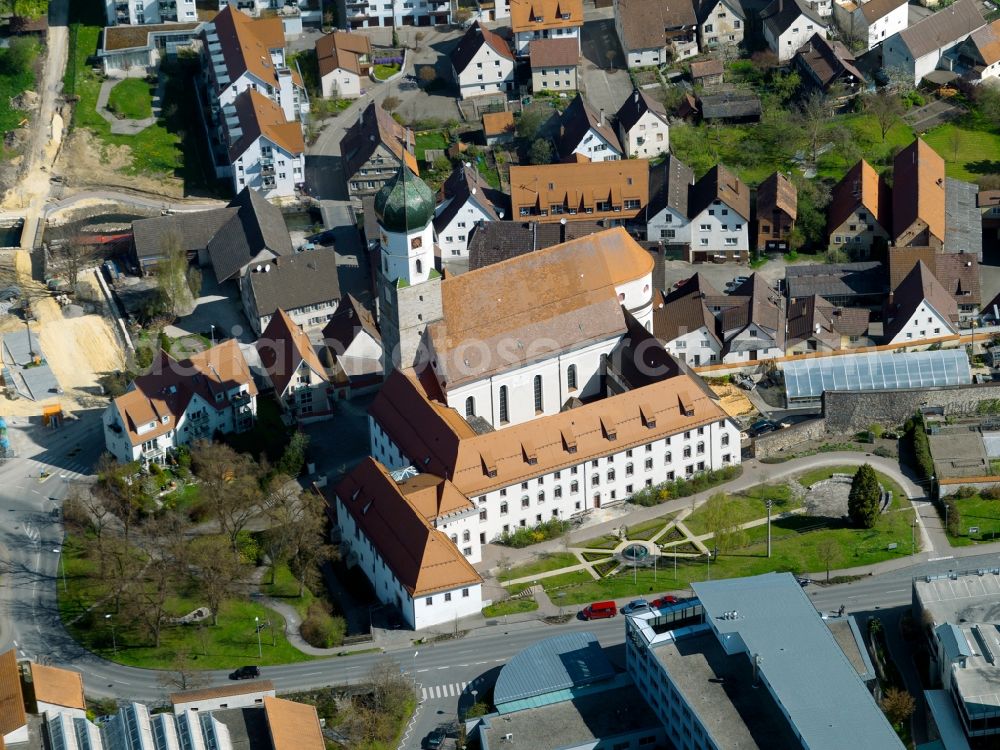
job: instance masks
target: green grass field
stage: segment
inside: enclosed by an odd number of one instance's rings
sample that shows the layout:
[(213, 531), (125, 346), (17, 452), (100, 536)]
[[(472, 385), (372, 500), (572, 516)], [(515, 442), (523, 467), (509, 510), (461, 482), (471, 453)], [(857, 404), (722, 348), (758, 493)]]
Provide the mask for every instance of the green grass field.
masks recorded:
[(484, 607), (482, 611), (483, 616), (489, 618), (524, 613), (534, 611), (538, 609), (538, 603), (532, 598), (524, 598), (522, 599), (510, 599)]
[[(735, 523), (744, 523), (766, 517), (766, 500), (770, 499), (773, 503), (772, 514), (776, 515), (799, 507), (800, 503), (793, 501), (789, 487), (785, 485), (769, 485), (765, 488), (756, 487), (736, 495), (726, 495), (725, 505), (727, 517), (734, 519)], [(704, 503), (682, 521), (694, 535), (708, 534), (712, 530), (707, 526), (708, 511)]]
[(502, 577), (506, 580), (513, 580), (544, 572), (555, 570), (566, 567), (579, 564), (579, 561), (573, 553), (554, 553), (546, 555), (535, 561), (511, 568), (509, 572), (504, 572)]
[(415, 156), (419, 163), (423, 163), (425, 158), (425, 153), (427, 149), (437, 149), (442, 150), (447, 148), (448, 144), (444, 133), (440, 131), (427, 131), (415, 134), (414, 147)]
[(114, 86), (109, 94), (108, 103), (108, 110), (123, 118), (139, 120), (152, 117), (152, 99), (153, 87), (145, 79), (137, 78), (127, 78)]
[(1000, 168), (1000, 133), (996, 130), (973, 129), (968, 127), (968, 120), (944, 124), (928, 132), (923, 138), (946, 162), (946, 172), (949, 177), (967, 181), (974, 181), (986, 173), (997, 172)]
[[(955, 501), (961, 515), (960, 527), (962, 532), (959, 536), (953, 536), (949, 533), (949, 541), (954, 546), (966, 546), (981, 542), (995, 541), (1000, 535), (1000, 501), (986, 499), (977, 495), (971, 498), (956, 499)], [(967, 532), (970, 527), (978, 527), (978, 532), (971, 535)]]
[(35, 89), (36, 83), (34, 67), (41, 47), (31, 39), (22, 43), (24, 59), (15, 59), (15, 55), (10, 49), (0, 49), (0, 133), (16, 129), (27, 117), (29, 113), (12, 108), (10, 100), (28, 90)]
[(270, 572), (266, 573), (261, 586), (262, 593), (273, 598), (282, 600), (294, 607), (301, 617), (305, 619), (309, 606), (315, 598), (307, 586), (303, 590), (303, 595), (299, 597), (299, 583), (285, 563), (276, 567), (274, 583), (266, 583), (270, 578)]

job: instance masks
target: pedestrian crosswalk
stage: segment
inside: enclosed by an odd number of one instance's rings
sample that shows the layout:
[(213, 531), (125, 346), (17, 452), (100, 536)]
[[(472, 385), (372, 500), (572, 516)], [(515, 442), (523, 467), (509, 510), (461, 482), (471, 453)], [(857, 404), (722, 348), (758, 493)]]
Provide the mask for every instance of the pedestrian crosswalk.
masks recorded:
[(464, 691), (468, 684), (467, 682), (458, 682), (448, 684), (422, 688), (421, 700), (426, 700), (460, 696)]

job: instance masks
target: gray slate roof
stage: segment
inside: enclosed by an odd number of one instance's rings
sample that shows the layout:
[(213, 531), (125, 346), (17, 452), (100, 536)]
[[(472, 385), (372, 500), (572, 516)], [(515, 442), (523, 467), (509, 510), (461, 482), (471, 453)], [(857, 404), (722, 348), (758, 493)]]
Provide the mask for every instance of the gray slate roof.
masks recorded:
[(846, 297), (876, 295), (883, 294), (888, 291), (888, 278), (883, 264), (876, 261), (843, 264), (807, 265), (788, 266), (785, 272), (786, 290), (789, 298), (810, 296), (815, 294), (825, 297)]
[(268, 264), (269, 272), (251, 271), (248, 279), (259, 316), (273, 315), (278, 308), (290, 311), (309, 305), (339, 300), (341, 296), (337, 274), (336, 257), (333, 248), (322, 247), (296, 254), (282, 257)]
[(510, 198), (499, 190), (493, 189), (485, 180), (473, 164), (465, 162), (456, 167), (441, 189), (445, 199), (452, 199), (433, 220), (435, 231), (442, 232), (471, 197), (481, 206), (492, 222), (501, 220), (496, 210), (501, 211), (505, 217), (510, 215)]
[(558, 223), (518, 222), (502, 221), (504, 222), (482, 222), (475, 227), (468, 241), (469, 259), (469, 270), (475, 270), (557, 244), (605, 230), (599, 223), (589, 221)]
[(704, 609), (705, 617), (723, 644), (741, 645), (740, 652), (728, 658), (749, 659), (759, 656), (761, 674), (802, 740), (802, 744), (814, 750), (902, 750), (903, 746), (798, 582), (790, 573), (772, 573), (753, 577), (695, 583), (691, 584)]
[(259, 192), (250, 188), (245, 188), (229, 205), (238, 208), (237, 214), (231, 217), (208, 243), (207, 248), (217, 279), (221, 282), (231, 278), (265, 250), (276, 256), (291, 255), (293, 250), (290, 236), (280, 209), (267, 201)]
[(636, 88), (632, 95), (627, 98), (617, 112), (616, 117), (618, 128), (628, 132), (638, 122), (647, 111), (651, 111), (654, 115), (667, 124), (668, 118), (664, 106), (661, 102)]
[(694, 173), (691, 169), (672, 154), (668, 154), (663, 163), (651, 167), (650, 178), (650, 199), (647, 208), (647, 217), (654, 217), (667, 206), (682, 216), (688, 217), (688, 207), (689, 193), (695, 182)]
[(946, 178), (945, 195), (946, 224), (944, 246), (944, 251), (948, 253), (973, 253), (981, 262), (983, 250), (982, 239), (983, 235), (982, 224), (982, 215), (977, 207), (979, 188), (975, 183), (964, 182), (953, 178)]
[(206, 249), (210, 241), (224, 225), (238, 213), (238, 207), (225, 207), (211, 210), (169, 215), (136, 220), (132, 223), (135, 250), (140, 262), (165, 257), (168, 239), (176, 238), (185, 253), (196, 253)]
[(915, 60), (940, 48), (958, 42), (973, 31), (985, 25), (985, 20), (975, 0), (958, 0), (951, 5), (926, 17), (897, 33), (904, 43)]
[(802, 0), (773, 0), (760, 14), (765, 27), (769, 29), (776, 39), (791, 27), (802, 14), (809, 19), (822, 28), (826, 28), (826, 22)]
[(605, 139), (610, 147), (621, 155), (622, 149), (618, 137), (605, 118), (603, 122), (601, 116), (587, 103), (582, 94), (578, 94), (562, 114), (560, 118), (560, 135), (558, 139), (558, 150), (561, 157), (566, 158), (578, 147), (588, 132), (592, 129)]

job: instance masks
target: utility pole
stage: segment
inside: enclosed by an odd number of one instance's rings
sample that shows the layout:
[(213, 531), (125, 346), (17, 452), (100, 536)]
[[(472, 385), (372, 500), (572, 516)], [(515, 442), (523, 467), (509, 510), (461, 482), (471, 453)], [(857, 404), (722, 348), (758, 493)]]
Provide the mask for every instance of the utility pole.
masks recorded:
[(914, 519), (911, 523), (911, 555), (915, 554), (915, 528), (917, 524), (916, 509), (914, 509), (915, 515)]
[(712, 554), (710, 550), (706, 552), (707, 568), (707, 580), (711, 580), (710, 566)]
[(771, 559), (772, 553), (771, 523), (772, 499), (766, 499), (765, 503), (767, 511), (767, 557)]
[(259, 659), (262, 659), (262, 649), (260, 632), (261, 628), (261, 625), (259, 621), (259, 616), (255, 616), (255, 629), (258, 641), (258, 645)]

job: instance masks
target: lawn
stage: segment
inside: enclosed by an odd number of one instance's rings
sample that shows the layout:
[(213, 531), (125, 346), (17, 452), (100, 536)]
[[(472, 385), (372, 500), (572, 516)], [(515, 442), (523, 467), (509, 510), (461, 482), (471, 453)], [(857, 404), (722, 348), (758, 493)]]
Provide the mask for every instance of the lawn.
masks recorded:
[(428, 149), (435, 149), (442, 150), (447, 148), (448, 144), (445, 133), (441, 131), (425, 131), (415, 134), (414, 150), (416, 159), (422, 164), (425, 159), (425, 151)]
[[(261, 592), (265, 595), (277, 599), (283, 600), (288, 604), (296, 609), (301, 618), (305, 619), (309, 606), (314, 601), (314, 596), (307, 586), (303, 590), (303, 595), (299, 597), (299, 582), (292, 573), (287, 564), (281, 564), (275, 571), (274, 583), (261, 583)], [(270, 581), (270, 571), (264, 575), (264, 581)]]
[(395, 63), (391, 64), (376, 64), (374, 67), (374, 77), (379, 80), (383, 81), (394, 75), (400, 71), (400, 65)]
[(942, 125), (926, 133), (923, 139), (946, 160), (946, 172), (949, 177), (967, 181), (975, 181), (985, 173), (997, 172), (1000, 165), (1000, 133), (995, 129), (986, 129), (969, 116), (959, 121)]
[(171, 510), (175, 510), (181, 513), (187, 513), (195, 506), (200, 498), (200, 490), (198, 485), (194, 483), (187, 483), (176, 490), (168, 494), (163, 496), (162, 501), (164, 507)]
[[(1000, 536), (1000, 501), (986, 499), (977, 495), (970, 498), (954, 499), (961, 516), (960, 526), (962, 533), (957, 537), (949, 534), (949, 541), (954, 546), (966, 546), (981, 542), (988, 542), (993, 541)], [(970, 536), (967, 530), (971, 527), (978, 527), (978, 532)]]
[[(725, 505), (727, 517), (734, 519), (736, 523), (744, 523), (766, 517), (767, 513), (765, 502), (766, 498), (772, 500), (772, 515), (783, 513), (800, 506), (799, 502), (793, 501), (790, 490), (787, 485), (770, 485), (765, 488), (756, 487), (737, 495), (726, 495)], [(697, 536), (711, 532), (708, 523), (709, 510), (703, 503), (682, 522)]]
[[(172, 668), (180, 654), (186, 654), (197, 669), (226, 669), (246, 663), (269, 665), (306, 661), (312, 658), (294, 648), (284, 637), (284, 618), (255, 602), (235, 599), (227, 601), (220, 609), (218, 626), (164, 625), (159, 648), (146, 644), (133, 625), (123, 615), (116, 616), (105, 585), (96, 576), (96, 565), (80, 555), (72, 537), (67, 537), (64, 556), (69, 592), (59, 591), (59, 611), (69, 633), (84, 647), (107, 659), (142, 668)], [(169, 600), (169, 610), (173, 616), (181, 616), (205, 604), (192, 590), (185, 597)], [(259, 657), (255, 618), (272, 624), (261, 632)]]
[(70, 49), (64, 81), (64, 94), (78, 97), (73, 113), (72, 126), (88, 129), (106, 146), (125, 146), (131, 148), (132, 162), (123, 172), (133, 174), (173, 176), (183, 179), (186, 195), (195, 190), (217, 194), (222, 186), (215, 180), (211, 154), (207, 150), (194, 95), (194, 80), (200, 71), (199, 59), (180, 56), (176, 62), (162, 63), (160, 72), (167, 77), (163, 107), (163, 116), (154, 124), (135, 135), (115, 135), (110, 132), (110, 124), (97, 113), (96, 104), (102, 80), (87, 61), (95, 55), (105, 19), (104, 4), (95, 0), (77, 0), (70, 4)]
[(114, 86), (109, 94), (108, 103), (108, 109), (121, 118), (141, 120), (152, 116), (152, 102), (153, 86), (143, 78), (127, 78)]
[(0, 133), (16, 129), (29, 113), (13, 108), (10, 104), (10, 100), (28, 90), (36, 89), (35, 66), (40, 50), (38, 43), (28, 38), (15, 40), (17, 49), (12, 48), (0, 49)]
[(513, 580), (574, 565), (581, 564), (574, 554), (564, 552), (547, 554), (535, 561), (511, 568), (509, 572), (504, 572), (503, 577), (507, 580)]
[(616, 548), (622, 542), (617, 536), (607, 535), (602, 536), (589, 539), (574, 545), (575, 546), (581, 548), (606, 549), (610, 551)]
[[(864, 158), (879, 171), (889, 165), (891, 156), (896, 149), (906, 146), (913, 140), (914, 134), (911, 128), (902, 120), (897, 121), (887, 132), (884, 142), (876, 119), (870, 114), (861, 113), (838, 116), (835, 120), (837, 127), (849, 129), (854, 143)], [(835, 148), (819, 157), (817, 168), (818, 176), (835, 180), (839, 180), (856, 161), (847, 162)]]
[(629, 539), (649, 540), (665, 527), (674, 517), (677, 513), (668, 513), (663, 516), (644, 522), (627, 527), (627, 535)]
[(537, 610), (538, 606), (537, 602), (532, 598), (523, 598), (521, 599), (509, 599), (484, 607), (482, 611), (483, 616), (489, 618), (524, 613)]
[[(797, 479), (804, 487), (808, 487), (815, 483), (831, 477), (835, 474), (847, 474), (853, 476), (860, 466), (852, 465), (845, 465), (820, 468), (808, 471), (798, 476)], [(909, 501), (898, 484), (883, 474), (876, 471), (877, 476), (882, 486), (892, 494), (891, 509), (898, 510), (910, 507)]]

